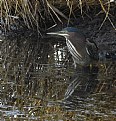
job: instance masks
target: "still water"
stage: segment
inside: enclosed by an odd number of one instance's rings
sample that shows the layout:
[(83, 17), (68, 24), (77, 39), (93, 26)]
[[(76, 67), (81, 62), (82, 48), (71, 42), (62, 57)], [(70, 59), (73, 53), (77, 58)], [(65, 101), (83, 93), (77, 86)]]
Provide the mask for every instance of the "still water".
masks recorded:
[(91, 64), (85, 67), (78, 66), (77, 70), (75, 70), (71, 56), (66, 47), (65, 40), (61, 39), (48, 38), (40, 39), (36, 37), (26, 36), (27, 37), (20, 36), (18, 37), (10, 37), (2, 38), (0, 42), (0, 120), (3, 121), (116, 121), (116, 103), (115, 96), (116, 92), (115, 88), (116, 84), (116, 61), (107, 60), (97, 62), (92, 66)]

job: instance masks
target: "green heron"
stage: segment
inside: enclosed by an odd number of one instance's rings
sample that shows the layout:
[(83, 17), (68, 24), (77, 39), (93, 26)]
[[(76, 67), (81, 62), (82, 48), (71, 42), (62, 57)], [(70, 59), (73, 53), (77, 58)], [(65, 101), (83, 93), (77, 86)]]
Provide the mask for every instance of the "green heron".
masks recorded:
[(66, 41), (66, 44), (70, 53), (72, 56), (74, 63), (75, 69), (77, 64), (78, 64), (83, 66), (89, 64), (94, 60), (98, 60), (98, 48), (95, 42), (91, 40), (91, 41), (87, 39), (86, 38), (82, 32), (80, 32), (77, 28), (71, 27), (67, 27), (62, 30), (57, 32), (51, 32), (46, 34), (55, 35), (59, 35), (65, 37)]

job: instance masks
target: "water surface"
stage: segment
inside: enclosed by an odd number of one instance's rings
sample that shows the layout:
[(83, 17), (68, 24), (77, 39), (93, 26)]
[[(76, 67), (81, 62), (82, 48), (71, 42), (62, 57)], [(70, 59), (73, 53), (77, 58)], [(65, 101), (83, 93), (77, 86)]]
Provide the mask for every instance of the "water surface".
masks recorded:
[(115, 89), (116, 77), (115, 78), (116, 71), (116, 62), (110, 60), (100, 61), (94, 64), (94, 68), (90, 65), (85, 68), (78, 66), (77, 70), (74, 69), (73, 62), (71, 56), (66, 47), (65, 40), (50, 38), (45, 38), (41, 40), (38, 38), (29, 36), (25, 37), (21, 36), (22, 37), (8, 37), (0, 41), (0, 95), (0, 120), (11, 121), (11, 120), (30, 121), (34, 121), (38, 120), (43, 121), (116, 121), (116, 111)]

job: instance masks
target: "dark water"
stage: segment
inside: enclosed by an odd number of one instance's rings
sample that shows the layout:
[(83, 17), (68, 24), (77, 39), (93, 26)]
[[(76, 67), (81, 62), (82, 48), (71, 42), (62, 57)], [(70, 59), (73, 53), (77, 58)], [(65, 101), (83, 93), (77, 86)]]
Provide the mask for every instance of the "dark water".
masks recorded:
[(32, 37), (29, 36), (25, 37), (17, 37), (12, 38), (8, 37), (6, 39), (2, 38), (0, 42), (0, 104), (0, 120), (3, 121), (57, 121), (116, 121), (116, 103), (115, 96), (116, 92), (115, 88), (116, 84), (116, 62), (109, 60), (100, 61), (94, 64), (94, 66), (90, 65), (83, 68), (79, 66), (77, 70), (74, 69), (73, 62), (71, 56), (67, 50), (67, 48), (65, 44), (65, 40), (58, 39), (58, 40), (50, 38), (45, 38), (40, 41), (37, 37)]

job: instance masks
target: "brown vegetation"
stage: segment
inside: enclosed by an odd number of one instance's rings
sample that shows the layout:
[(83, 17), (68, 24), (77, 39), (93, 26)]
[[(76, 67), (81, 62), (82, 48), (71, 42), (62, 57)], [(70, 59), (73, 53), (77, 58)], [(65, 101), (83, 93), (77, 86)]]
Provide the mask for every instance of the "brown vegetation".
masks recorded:
[[(114, 8), (115, 6), (115, 1), (113, 0), (59, 0), (61, 1), (55, 0), (1, 0), (0, 4), (1, 8), (1, 13), (0, 11), (2, 29), (5, 30), (17, 29), (22, 28), (25, 26), (29, 29), (36, 29), (40, 34), (41, 29), (46, 30), (55, 26), (58, 24), (58, 20), (61, 24), (63, 24), (63, 20), (64, 18), (67, 22), (67, 23), (71, 22), (71, 17), (75, 18), (76, 16), (76, 11), (78, 11), (78, 9), (81, 13), (81, 15), (86, 14), (89, 16), (89, 12), (88, 13), (85, 12), (87, 11), (92, 11), (90, 10), (92, 7), (93, 11), (97, 6), (100, 6), (99, 12), (95, 14), (97, 14), (104, 13), (105, 15), (104, 21), (101, 23), (101, 27), (103, 26), (104, 22), (108, 19), (112, 25), (114, 29), (116, 29), (114, 25), (114, 24), (110, 18), (110, 16), (112, 16), (113, 15), (109, 12), (113, 5)], [(85, 6), (86, 10), (86, 11), (84, 10), (83, 9)], [(50, 23), (48, 27), (48, 22)]]

